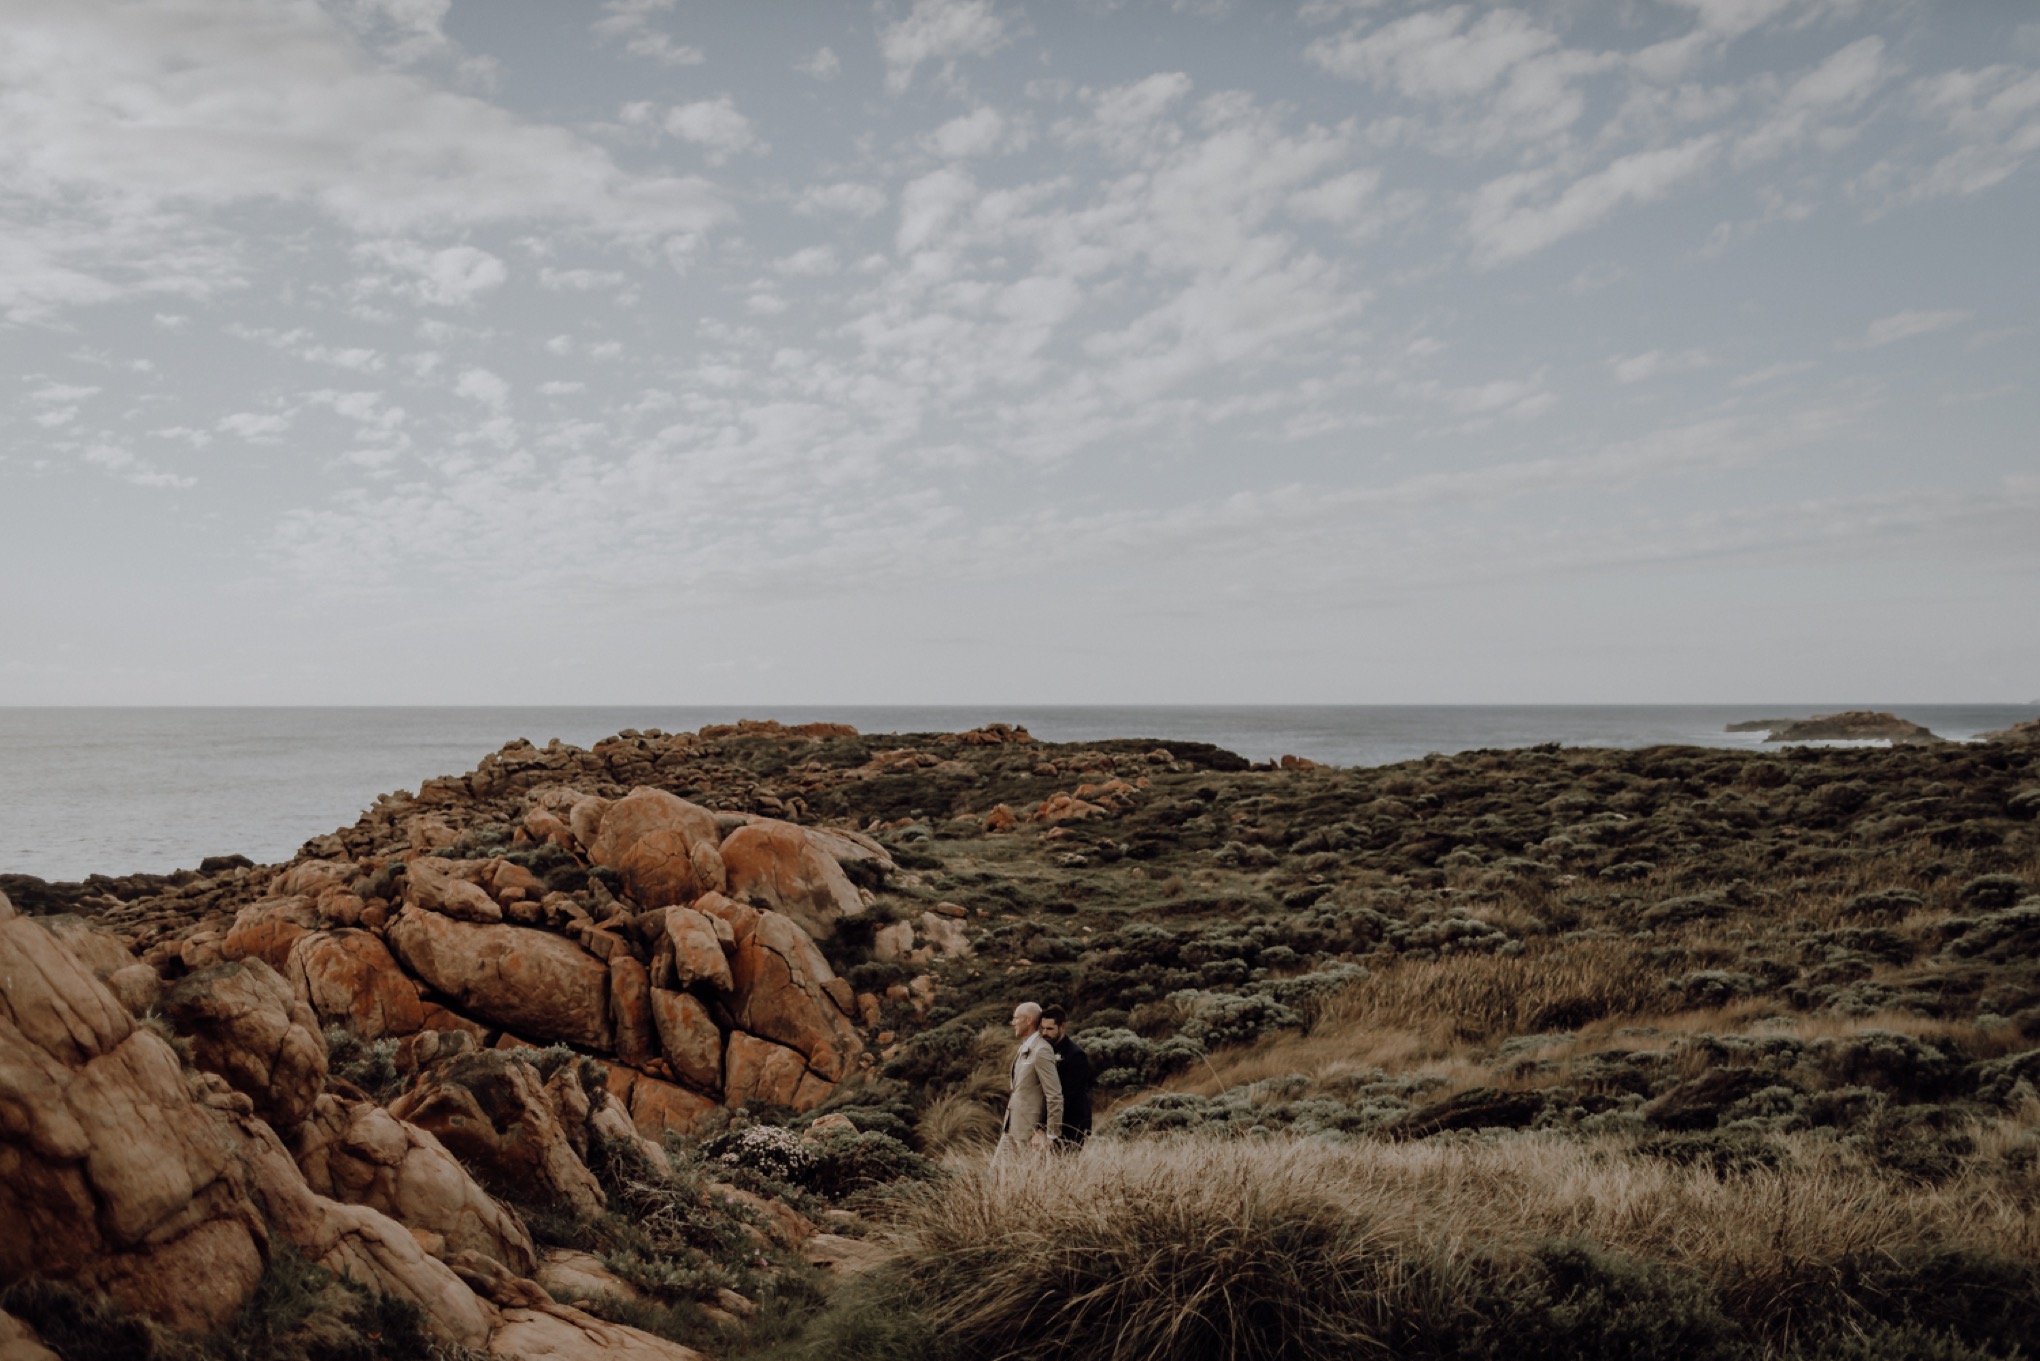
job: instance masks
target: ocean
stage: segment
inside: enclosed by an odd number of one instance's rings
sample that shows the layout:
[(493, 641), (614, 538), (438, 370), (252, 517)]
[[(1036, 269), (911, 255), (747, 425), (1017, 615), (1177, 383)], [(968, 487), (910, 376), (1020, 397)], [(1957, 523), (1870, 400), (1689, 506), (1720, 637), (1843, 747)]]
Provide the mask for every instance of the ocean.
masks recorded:
[(1888, 709), (1957, 741), (2036, 716), (2032, 705), (1908, 705), (1839, 703), (1820, 705), (1536, 706), (817, 706), (526, 708), (0, 708), (0, 871), (71, 881), (93, 873), (170, 872), (213, 854), (241, 853), (262, 864), (287, 859), (308, 838), (351, 823), (379, 794), (473, 768), (483, 755), (518, 737), (586, 746), (623, 728), (689, 730), (742, 717), (849, 722), (864, 732), (957, 731), (994, 721), (1022, 724), (1044, 741), (1153, 737), (1211, 742), (1258, 761), (1293, 753), (1326, 764), (1374, 766), (1440, 753), (1541, 744), (1630, 748), (1665, 743), (1752, 748), (1763, 735), (1724, 733), (1728, 722), (1862, 709)]

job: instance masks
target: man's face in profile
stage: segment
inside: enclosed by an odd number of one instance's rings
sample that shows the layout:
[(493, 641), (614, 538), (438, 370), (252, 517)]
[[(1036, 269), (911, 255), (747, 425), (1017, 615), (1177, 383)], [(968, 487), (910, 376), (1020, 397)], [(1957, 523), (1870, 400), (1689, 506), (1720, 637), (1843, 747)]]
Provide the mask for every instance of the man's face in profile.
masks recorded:
[(1063, 1038), (1064, 1028), (1062, 1022), (1049, 1018), (1044, 1017), (1040, 1023), (1039, 1029), (1043, 1037), (1051, 1042), (1058, 1042)]

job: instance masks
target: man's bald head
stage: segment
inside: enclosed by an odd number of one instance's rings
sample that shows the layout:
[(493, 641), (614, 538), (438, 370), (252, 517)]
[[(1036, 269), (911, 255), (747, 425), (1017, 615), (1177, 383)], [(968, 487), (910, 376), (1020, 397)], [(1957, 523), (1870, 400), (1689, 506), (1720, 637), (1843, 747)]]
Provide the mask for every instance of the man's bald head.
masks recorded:
[(1035, 1033), (1039, 1027), (1042, 1011), (1040, 1004), (1030, 1001), (1025, 1001), (1016, 1005), (1010, 1021), (1016, 1038), (1024, 1039)]

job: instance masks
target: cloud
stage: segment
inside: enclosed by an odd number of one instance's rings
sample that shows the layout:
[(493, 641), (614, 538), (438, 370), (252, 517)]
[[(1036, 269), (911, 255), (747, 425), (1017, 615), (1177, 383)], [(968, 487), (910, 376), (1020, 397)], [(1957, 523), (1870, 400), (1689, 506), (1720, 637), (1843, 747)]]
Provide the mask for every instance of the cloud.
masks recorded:
[(736, 107), (731, 96), (723, 95), (710, 100), (698, 101), (675, 107), (664, 117), (663, 126), (669, 134), (703, 148), (711, 165), (720, 165), (739, 154), (768, 152), (770, 148), (757, 134), (754, 126)]
[(274, 437), (290, 427), (291, 422), (288, 416), (276, 413), (239, 412), (224, 417), (217, 424), (218, 430), (250, 442), (274, 442)]
[(600, 148), (564, 128), (526, 122), (494, 104), (434, 87), (418, 76), (374, 65), (329, 15), (314, 5), (266, 5), (247, 0), (192, 0), (171, 8), (118, 4), (110, 0), (16, 0), (0, 43), (0, 116), (10, 133), (0, 145), (0, 170), (16, 192), (52, 203), (92, 202), (121, 222), (150, 213), (268, 201), (308, 206), (361, 233), (389, 236), (424, 228), (535, 218), (578, 224), (625, 240), (700, 233), (731, 215), (718, 193), (698, 179), (626, 173)]
[(506, 407), (510, 387), (502, 378), (486, 369), (476, 367), (464, 370), (455, 382), (454, 390), (457, 395), (484, 406), (500, 411)]
[(938, 155), (950, 159), (962, 159), (986, 155), (1000, 150), (1025, 146), (1024, 131), (1011, 125), (1006, 117), (990, 106), (982, 106), (968, 114), (949, 120), (921, 139), (923, 145)]
[(1658, 348), (1640, 354), (1610, 359), (1609, 366), (1616, 379), (1626, 385), (1663, 375), (1700, 369), (1712, 366), (1713, 359), (1705, 350), (1695, 349), (1669, 353)]
[(1831, 123), (1833, 118), (1859, 107), (1875, 89), (1886, 83), (1894, 72), (1884, 59), (1885, 43), (1874, 35), (1847, 44), (1817, 66), (1802, 74), (1787, 87), (1770, 116), (1760, 126), (1740, 137), (1734, 154), (1738, 164), (1745, 165), (1775, 158), (1796, 146), (1818, 139), (1828, 151), (1836, 150), (1848, 134)]
[(1708, 169), (1719, 152), (1719, 136), (1708, 133), (1673, 146), (1634, 153), (1618, 158), (1602, 169), (1581, 177), (1541, 203), (1526, 203), (1549, 179), (1539, 172), (1516, 172), (1491, 181), (1474, 193), (1467, 226), (1476, 264), (1487, 268), (1526, 256), (1602, 221), (1624, 205), (1653, 202), (1666, 196), (1674, 187)]
[(672, 38), (654, 27), (654, 16), (672, 11), (676, 0), (604, 0), (604, 16), (591, 26), (599, 39), (621, 43), (628, 54), (674, 68), (700, 65), (707, 59), (700, 48), (675, 42)]
[(462, 245), (433, 250), (407, 239), (364, 242), (354, 249), (357, 256), (401, 271), (408, 279), (380, 282), (378, 286), (417, 302), (444, 307), (467, 306), (502, 284), (508, 276), (503, 260), (479, 248)]
[(872, 185), (847, 181), (809, 187), (794, 200), (794, 211), (804, 216), (818, 216), (836, 214), (866, 219), (884, 210), (889, 200), (884, 190)]
[(1973, 314), (1969, 311), (1952, 309), (1928, 310), (1908, 309), (1870, 322), (1860, 337), (1848, 343), (1851, 348), (1877, 348), (1915, 337), (1951, 329), (1969, 320)]
[(1910, 93), (1920, 112), (1939, 121), (1957, 146), (1920, 172), (1895, 167), (1890, 171), (1910, 180), (1905, 193), (1912, 201), (1971, 195), (1996, 186), (2012, 176), (2040, 150), (2040, 71), (2001, 64), (1979, 69), (1958, 69), (1916, 81)]
[(1577, 84), (1583, 77), (1618, 65), (1616, 56), (1567, 49), (1557, 35), (1520, 10), (1502, 8), (1475, 15), (1471, 6), (1424, 10), (1371, 30), (1364, 21), (1337, 36), (1318, 39), (1306, 47), (1306, 57), (1332, 74), (1381, 86), (1416, 102), (1449, 106), (1455, 111), (1424, 134), (1441, 150), (1485, 152), (1508, 144), (1546, 139), (1562, 133), (1582, 117), (1587, 103)]
[(780, 274), (792, 277), (819, 277), (835, 273), (840, 266), (834, 248), (825, 244), (802, 249), (775, 262), (774, 268)]
[(543, 266), (539, 274), (541, 286), (551, 292), (589, 292), (620, 289), (626, 285), (629, 276), (620, 271), (580, 268), (561, 270)]
[(886, 68), (886, 90), (896, 94), (907, 91), (919, 66), (934, 61), (951, 67), (958, 58), (988, 56), (1010, 40), (1006, 27), (989, 0), (915, 0), (910, 11), (902, 18), (880, 25), (879, 43)]
[(79, 455), (87, 465), (104, 471), (132, 485), (149, 488), (182, 489), (196, 486), (196, 479), (164, 470), (118, 445), (102, 443), (84, 447)]
[(841, 72), (841, 61), (831, 47), (823, 46), (795, 65), (794, 70), (821, 81), (833, 80)]
[(895, 238), (896, 249), (903, 255), (927, 246), (942, 229), (977, 194), (976, 185), (968, 172), (945, 166), (911, 182), (902, 190), (899, 223)]

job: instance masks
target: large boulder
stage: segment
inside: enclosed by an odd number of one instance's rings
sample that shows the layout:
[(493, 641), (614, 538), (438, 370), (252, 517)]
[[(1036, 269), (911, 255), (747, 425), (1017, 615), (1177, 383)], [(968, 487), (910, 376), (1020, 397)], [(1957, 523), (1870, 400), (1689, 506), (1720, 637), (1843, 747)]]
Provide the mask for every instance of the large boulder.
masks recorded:
[(647, 1063), (659, 1053), (659, 1038), (652, 1006), (652, 989), (648, 972), (643, 964), (627, 953), (617, 952), (608, 959), (611, 1020), (614, 1033), (614, 1052), (624, 1063)]
[(382, 940), (366, 930), (348, 929), (306, 933), (294, 942), (283, 973), (297, 996), (308, 1003), (323, 1024), (340, 1024), (365, 1039), (410, 1035), (425, 1027), (425, 1011), (415, 984), (401, 969)]
[(593, 842), (587, 843), (590, 862), (618, 871), (627, 892), (642, 908), (654, 908), (690, 902), (703, 893), (724, 890), (727, 874), (718, 848), (719, 830), (713, 812), (660, 790), (642, 787), (603, 808)]
[(827, 1098), (832, 1086), (810, 1072), (800, 1051), (738, 1031), (729, 1035), (725, 1063), (725, 1104), (733, 1110), (749, 1105), (787, 1107), (799, 1111), (813, 1108)]
[(847, 1074), (863, 1047), (848, 1013), (855, 1000), (846, 983), (836, 976), (812, 938), (790, 918), (776, 912), (755, 910), (739, 904), (708, 904), (731, 926), (735, 939), (732, 1008), (738, 1028), (796, 1049), (819, 1078), (832, 1084)]
[(242, 1177), (274, 1233), (297, 1247), (309, 1261), (385, 1294), (410, 1301), (419, 1308), (429, 1328), (443, 1340), (468, 1348), (486, 1344), (495, 1321), (494, 1312), (451, 1268), (428, 1253), (417, 1235), (389, 1216), (369, 1206), (343, 1204), (313, 1191), (276, 1134), (264, 1123), (249, 1121), (242, 1126), (239, 1150)]
[(361, 871), (360, 867), (349, 862), (318, 859), (307, 859), (292, 864), (277, 874), (270, 884), (269, 893), (276, 897), (303, 897), (316, 900), (329, 889), (349, 889)]
[(257, 1114), (281, 1130), (292, 1130), (308, 1115), (326, 1080), (328, 1058), (317, 1017), (277, 972), (259, 958), (250, 958), (205, 969), (179, 980), (163, 998), (163, 1011), (177, 1031), (190, 1040), (194, 1064), (219, 1076), (252, 1101)]
[(608, 1075), (608, 1088), (614, 1104), (624, 1107), (639, 1136), (648, 1141), (659, 1141), (668, 1132), (691, 1134), (710, 1113), (720, 1109), (718, 1101), (670, 1082), (666, 1082), (621, 1065), (610, 1065)]
[(558, 1305), (538, 1308), (520, 1307), (503, 1309), (489, 1341), (490, 1355), (506, 1358), (525, 1358), (529, 1361), (709, 1361), (702, 1353), (625, 1325), (606, 1322), (571, 1308)]
[(463, 875), (454, 862), (438, 857), (425, 856), (412, 859), (406, 866), (404, 900), (409, 905), (464, 921), (480, 923), (501, 922), (503, 909), (486, 891)]
[(388, 944), (404, 966), (438, 992), (457, 1001), (460, 1009), (530, 1039), (560, 1041), (608, 1053), (612, 1045), (607, 966), (572, 942), (540, 930), (509, 925), (467, 923), (437, 913), (406, 908), (386, 929)]
[(120, 939), (74, 914), (56, 914), (30, 918), (74, 954), (119, 999), (132, 1015), (140, 1016), (154, 1008), (160, 999), (161, 979), (154, 969), (138, 960)]
[(530, 1275), (538, 1266), (534, 1245), (522, 1222), (483, 1190), (436, 1137), (367, 1101), (344, 1101), (330, 1095), (322, 1096), (296, 1138), (295, 1159), (312, 1191), (345, 1203), (372, 1207), (400, 1221), (412, 1230), (436, 1234), (444, 1243), (443, 1255), (469, 1250), (494, 1259), (519, 1275)]
[(718, 933), (716, 919), (692, 908), (675, 905), (664, 909), (664, 947), (670, 947), (672, 959), (670, 980), (660, 980), (676, 987), (688, 987), (702, 982), (723, 993), (733, 990), (734, 982), (723, 939), (731, 930), (726, 926)]
[(236, 1177), (235, 1142), (217, 1113), (197, 1102), (170, 1045), (136, 1021), (87, 967), (45, 931), (17, 915), (0, 894), (0, 1225), (0, 1285), (33, 1273), (106, 1291), (131, 1307), (180, 1328), (197, 1331), (221, 1325), (247, 1298), (261, 1274), (266, 1233), (261, 1214)]
[(298, 938), (319, 926), (319, 916), (314, 899), (301, 895), (265, 898), (242, 909), (220, 945), (220, 954), (225, 960), (260, 959), (279, 972), (283, 970), (290, 951)]
[(839, 920), (860, 915), (865, 910), (863, 900), (835, 857), (823, 850), (804, 828), (782, 821), (757, 819), (731, 833), (720, 848), (731, 897), (786, 915), (817, 939), (830, 939)]
[(715, 1092), (721, 1087), (723, 1035), (703, 1003), (693, 995), (661, 989), (651, 990), (651, 1010), (668, 1066), (679, 1079), (704, 1091)]
[(606, 1202), (602, 1188), (574, 1149), (575, 1131), (569, 1131), (549, 1098), (538, 1069), (512, 1052), (484, 1051), (461, 1054), (421, 1072), (410, 1088), (389, 1106), (389, 1114), (428, 1132), (498, 1191), (560, 1205), (583, 1217), (600, 1214)]

